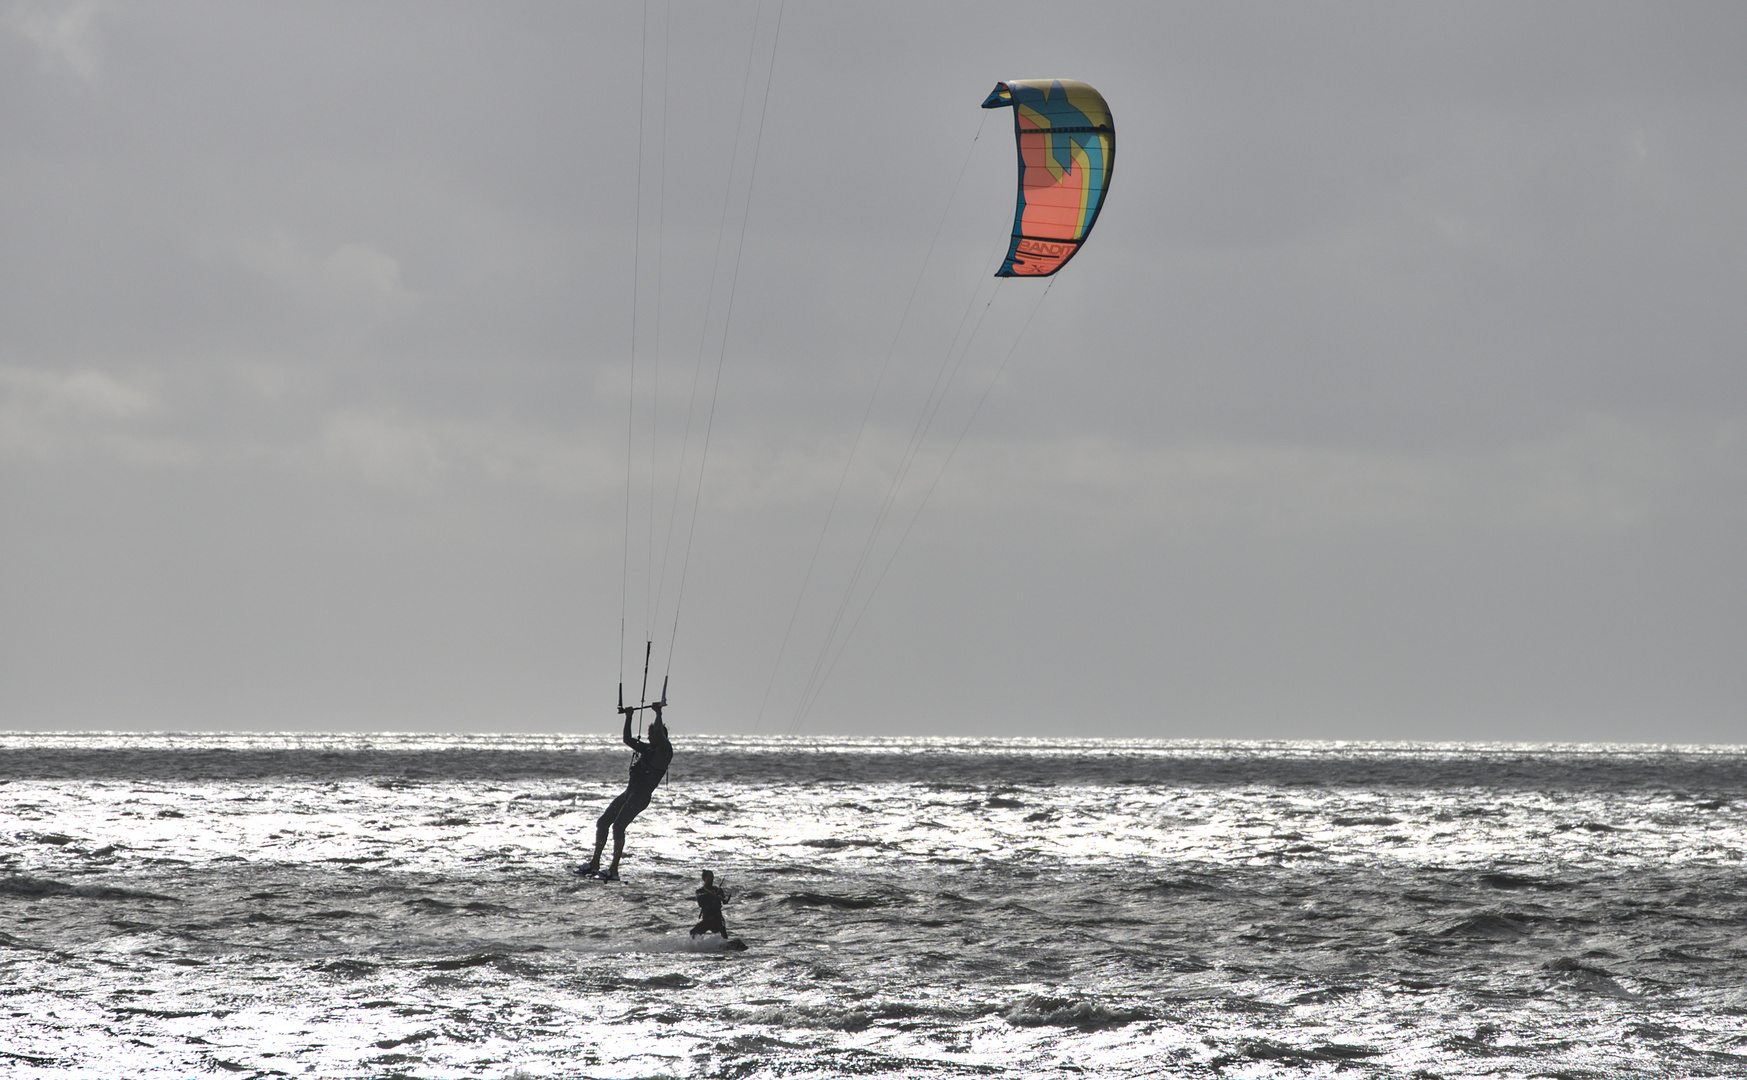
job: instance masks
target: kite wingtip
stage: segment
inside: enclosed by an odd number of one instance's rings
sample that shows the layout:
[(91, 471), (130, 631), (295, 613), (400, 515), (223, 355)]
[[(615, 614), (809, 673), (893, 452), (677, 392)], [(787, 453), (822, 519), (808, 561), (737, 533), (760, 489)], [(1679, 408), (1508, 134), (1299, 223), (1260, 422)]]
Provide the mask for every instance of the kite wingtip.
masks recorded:
[(1013, 104), (1012, 94), (1007, 82), (1003, 81), (997, 83), (994, 89), (981, 105), (982, 109), (991, 109), (1009, 107)]

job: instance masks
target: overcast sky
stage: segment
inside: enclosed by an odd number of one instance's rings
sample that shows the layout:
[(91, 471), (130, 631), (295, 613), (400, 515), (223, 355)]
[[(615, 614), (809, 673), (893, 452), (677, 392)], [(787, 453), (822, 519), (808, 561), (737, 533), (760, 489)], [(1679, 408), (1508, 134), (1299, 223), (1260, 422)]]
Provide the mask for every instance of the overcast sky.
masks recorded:
[[(809, 4), (740, 3), (79, 3), (0, 8), (0, 728), (610, 731), (623, 636), (633, 683), (648, 627), (665, 671), (683, 570), (670, 719), (684, 732), (1747, 742), (1747, 7), (1737, 3)], [(1054, 284), (987, 277), (1012, 220), (1011, 114), (977, 108), (999, 78), (1076, 77), (1104, 92), (1119, 128), (1116, 172), (1097, 232)], [(921, 418), (921, 448), (849, 601), (852, 569)], [(704, 414), (715, 403), (695, 532), (689, 522)], [(685, 426), (694, 370), (703, 375), (690, 443)], [(810, 708), (800, 709), (809, 673), (830, 668)]]

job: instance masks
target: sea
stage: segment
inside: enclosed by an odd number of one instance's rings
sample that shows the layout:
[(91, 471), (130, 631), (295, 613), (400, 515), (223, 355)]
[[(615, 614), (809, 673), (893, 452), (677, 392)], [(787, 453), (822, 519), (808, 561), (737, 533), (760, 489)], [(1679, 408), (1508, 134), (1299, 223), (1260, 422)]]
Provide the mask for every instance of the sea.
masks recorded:
[[(0, 736), (0, 1074), (9, 1077), (581, 1077), (1604, 1078), (1747, 1077), (1747, 748), (1677, 746), (699, 737), (678, 731), (670, 778), (632, 828), (619, 883), (579, 878), (600, 810), (624, 784), (630, 753), (612, 737), (505, 735), (23, 734)], [(701, 870), (728, 889), (727, 928), (746, 950), (688, 934)]]

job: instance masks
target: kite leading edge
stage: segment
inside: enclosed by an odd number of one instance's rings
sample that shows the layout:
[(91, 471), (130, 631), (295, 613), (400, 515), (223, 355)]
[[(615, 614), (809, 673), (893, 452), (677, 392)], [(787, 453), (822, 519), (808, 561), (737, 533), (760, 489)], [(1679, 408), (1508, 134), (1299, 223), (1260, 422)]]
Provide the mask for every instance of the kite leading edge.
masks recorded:
[(996, 276), (1050, 276), (1058, 271), (1075, 255), (1095, 225), (1107, 189), (1114, 160), (1114, 125), (1103, 95), (1083, 81), (1060, 79), (1000, 81), (981, 107), (988, 109), (1012, 106), (1018, 158), (1018, 198), (1010, 248)]

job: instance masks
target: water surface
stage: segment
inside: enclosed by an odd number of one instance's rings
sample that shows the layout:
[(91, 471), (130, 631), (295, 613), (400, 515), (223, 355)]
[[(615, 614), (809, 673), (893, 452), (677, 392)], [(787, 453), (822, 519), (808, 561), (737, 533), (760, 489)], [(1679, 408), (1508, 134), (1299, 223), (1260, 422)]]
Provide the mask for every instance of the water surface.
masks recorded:
[[(9, 1075), (631, 1076), (1068, 1075), (1100, 1077), (1735, 1076), (1746, 1074), (1747, 954), (1747, 753), (1740, 748), (1067, 741), (680, 738), (671, 779), (634, 829), (622, 885), (575, 878), (597, 812), (620, 787), (630, 755), (606, 737), (0, 736), (0, 1059)], [(752, 948), (734, 955), (689, 940), (691, 888), (707, 866), (731, 889), (728, 923)]]

